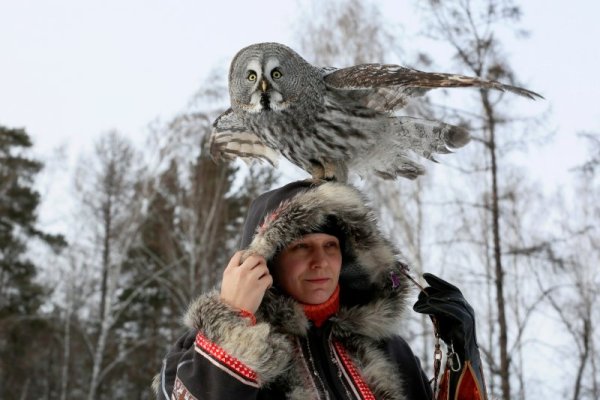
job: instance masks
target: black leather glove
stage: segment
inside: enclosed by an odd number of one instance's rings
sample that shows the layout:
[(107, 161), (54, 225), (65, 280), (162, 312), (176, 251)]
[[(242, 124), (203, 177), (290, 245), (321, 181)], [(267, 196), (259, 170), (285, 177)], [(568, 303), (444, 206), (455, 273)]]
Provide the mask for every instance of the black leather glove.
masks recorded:
[(425, 280), (430, 286), (425, 288), (424, 291), (419, 294), (418, 299), (413, 308), (417, 312), (434, 316), (437, 321), (440, 336), (448, 345), (453, 344), (455, 350), (461, 355), (465, 355), (465, 347), (467, 343), (474, 344), (477, 348), (477, 342), (475, 330), (475, 321), (474, 310), (466, 300), (460, 290), (455, 286), (430, 273), (425, 273), (423, 276)]
[[(412, 308), (417, 312), (433, 316), (437, 324), (439, 335), (456, 355), (449, 356), (449, 364), (440, 387), (443, 395), (438, 398), (481, 399), (486, 399), (485, 385), (475, 330), (475, 318), (474, 311), (461, 292), (457, 287), (432, 274), (426, 273), (422, 276), (430, 286), (425, 288), (418, 296), (418, 300)], [(457, 354), (459, 362), (456, 358)]]

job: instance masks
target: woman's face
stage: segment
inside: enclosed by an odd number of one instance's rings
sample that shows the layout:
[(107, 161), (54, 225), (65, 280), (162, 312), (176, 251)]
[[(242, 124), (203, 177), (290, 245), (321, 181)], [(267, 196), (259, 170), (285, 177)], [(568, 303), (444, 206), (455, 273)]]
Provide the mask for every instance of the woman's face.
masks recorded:
[(300, 239), (288, 245), (278, 256), (275, 265), (274, 278), (279, 287), (298, 301), (307, 304), (320, 304), (329, 299), (337, 287), (342, 261), (341, 249), (337, 237), (323, 233), (314, 233), (305, 235)]

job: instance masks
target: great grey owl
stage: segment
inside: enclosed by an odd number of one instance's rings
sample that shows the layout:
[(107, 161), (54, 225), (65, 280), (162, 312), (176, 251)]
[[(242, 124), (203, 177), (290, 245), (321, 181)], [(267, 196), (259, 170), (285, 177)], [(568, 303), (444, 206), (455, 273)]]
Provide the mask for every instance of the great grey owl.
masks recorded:
[(366, 64), (339, 69), (312, 66), (288, 46), (275, 43), (262, 43), (249, 46), (239, 51), (232, 61), (229, 73), (229, 90), (231, 107), (214, 121), (210, 142), (212, 158), (236, 158), (265, 160), (276, 166), (279, 153), (318, 179), (334, 179), (346, 181), (349, 169), (363, 176), (373, 173), (385, 179), (394, 179), (399, 176), (413, 179), (424, 173), (424, 167), (414, 159), (414, 154), (433, 160), (433, 153), (447, 153), (468, 143), (469, 135), (464, 129), (437, 121), (394, 115), (396, 111), (405, 106), (410, 97), (420, 95), (429, 89), (441, 87), (475, 87), (508, 91), (534, 99), (540, 95), (526, 89), (472, 77), (450, 74), (424, 72), (396, 65)]

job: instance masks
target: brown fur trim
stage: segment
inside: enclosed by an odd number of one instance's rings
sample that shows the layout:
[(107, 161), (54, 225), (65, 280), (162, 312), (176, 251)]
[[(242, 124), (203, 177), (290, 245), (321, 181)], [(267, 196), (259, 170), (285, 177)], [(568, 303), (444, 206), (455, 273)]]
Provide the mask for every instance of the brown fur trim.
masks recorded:
[[(331, 215), (341, 222), (352, 257), (350, 263), (345, 259), (341, 274), (351, 279), (357, 276), (368, 286), (370, 295), (357, 304), (341, 304), (339, 312), (331, 319), (333, 336), (343, 343), (367, 383), (378, 398), (405, 400), (400, 373), (397, 367), (375, 343), (397, 334), (407, 304), (408, 282), (402, 272), (401, 255), (379, 230), (374, 214), (366, 204), (366, 200), (358, 190), (351, 186), (335, 182), (328, 182), (300, 193), (287, 201), (273, 213), (265, 218), (247, 249), (247, 253), (260, 254), (269, 260), (281, 249), (307, 232), (322, 225)], [(256, 314), (258, 325), (250, 326), (232, 309), (220, 301), (216, 292), (201, 296), (189, 309), (185, 320), (188, 325), (203, 332), (207, 337), (257, 372), (263, 382), (289, 388), (287, 398), (294, 399), (315, 398), (314, 389), (306, 382), (307, 374), (300, 357), (293, 352), (298, 350), (293, 336), (305, 336), (310, 325), (299, 303), (272, 288), (266, 294)]]
[(397, 277), (402, 276), (400, 270), (402, 266), (397, 262), (396, 265), (381, 273), (378, 277), (379, 281), (374, 284), (378, 291), (377, 296), (370, 302), (351, 307), (342, 307), (333, 319), (334, 324), (333, 332), (336, 337), (347, 337), (355, 335), (362, 335), (376, 340), (388, 338), (397, 334), (400, 330), (400, 325), (406, 311), (407, 295), (409, 289), (407, 279), (398, 279), (398, 286), (394, 288), (391, 273)]
[(298, 302), (287, 296), (277, 292), (277, 288), (272, 288), (266, 293), (260, 306), (257, 313), (257, 321), (265, 321), (273, 325), (279, 331), (286, 334), (305, 336), (309, 326), (309, 322), (305, 315), (302, 307)]
[[(374, 214), (367, 205), (367, 201), (357, 189), (349, 185), (335, 182), (327, 182), (296, 195), (288, 200), (265, 218), (265, 222), (259, 228), (247, 250), (248, 253), (257, 253), (270, 260), (281, 249), (298, 238), (301, 234), (323, 224), (329, 216), (334, 216), (341, 224), (354, 259), (351, 268), (367, 278), (377, 295), (367, 304), (360, 304), (345, 310), (343, 303), (337, 319), (336, 335), (341, 337), (356, 333), (374, 338), (388, 337), (398, 332), (398, 325), (406, 306), (406, 298), (408, 294), (408, 281), (401, 272), (400, 254), (379, 230)], [(306, 324), (302, 311), (296, 312), (292, 306), (279, 304), (276, 296), (264, 301), (259, 311), (269, 320), (282, 327), (284, 332), (295, 333), (304, 332)], [(393, 271), (400, 285), (393, 289), (390, 275)], [(344, 264), (341, 274), (349, 273), (350, 266)], [(285, 317), (277, 316), (282, 313)]]
[(271, 325), (265, 322), (251, 326), (246, 318), (241, 317), (238, 312), (221, 301), (218, 292), (215, 290), (200, 297), (190, 305), (185, 317), (186, 325), (201, 332), (209, 340), (223, 348), (227, 353), (233, 356), (257, 373), (261, 385), (267, 384), (287, 369), (289, 365), (292, 346), (288, 339), (285, 335), (273, 331)]

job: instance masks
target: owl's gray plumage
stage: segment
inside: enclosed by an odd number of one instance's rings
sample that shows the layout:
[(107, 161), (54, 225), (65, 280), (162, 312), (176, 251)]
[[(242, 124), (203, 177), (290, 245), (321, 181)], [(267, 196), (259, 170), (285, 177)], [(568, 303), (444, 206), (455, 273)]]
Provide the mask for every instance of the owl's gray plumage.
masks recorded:
[(534, 99), (541, 96), (529, 90), (482, 79), (450, 74), (428, 73), (395, 65), (365, 64), (342, 69), (314, 67), (288, 47), (275, 43), (262, 43), (249, 46), (239, 51), (232, 61), (229, 74), (229, 87), (231, 107), (214, 121), (211, 139), (211, 152), (215, 158), (230, 158), (240, 157), (246, 160), (259, 159), (276, 165), (279, 153), (317, 178), (346, 180), (349, 169), (361, 175), (373, 173), (385, 179), (394, 179), (399, 176), (413, 179), (424, 173), (424, 167), (414, 159), (414, 154), (433, 160), (433, 153), (448, 153), (469, 143), (469, 134), (461, 128), (440, 122), (393, 114), (405, 106), (410, 98), (419, 95), (432, 88), (445, 87), (475, 87), (508, 91)]

